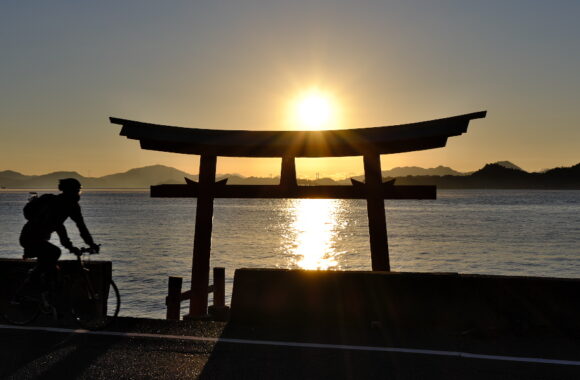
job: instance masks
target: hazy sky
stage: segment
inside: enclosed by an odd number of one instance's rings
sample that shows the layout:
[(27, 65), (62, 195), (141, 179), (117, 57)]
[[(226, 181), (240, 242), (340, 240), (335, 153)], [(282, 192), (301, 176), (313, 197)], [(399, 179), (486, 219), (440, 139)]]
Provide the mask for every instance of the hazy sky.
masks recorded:
[[(472, 122), (467, 134), (450, 139), (446, 148), (422, 152), (383, 156), (383, 167), (415, 165), (426, 167), (445, 165), (464, 171), (477, 169), (489, 162), (507, 159), (530, 171), (580, 162), (580, 1), (298, 1), (20, 1), (0, 1), (0, 170), (13, 169), (30, 175), (59, 170), (75, 170), (84, 175), (98, 176), (160, 162), (192, 173), (198, 170), (198, 157), (140, 150), (138, 143), (118, 136), (119, 126), (109, 125), (108, 116), (165, 124), (218, 129), (289, 129), (288, 104), (298, 93), (315, 86), (332, 95), (339, 110), (335, 128), (367, 127), (419, 121), (488, 109), (488, 118)], [(299, 160), (298, 176), (327, 175), (343, 176), (362, 172), (362, 159)], [(278, 175), (279, 162), (261, 159), (220, 159), (217, 172), (236, 172), (248, 175)]]

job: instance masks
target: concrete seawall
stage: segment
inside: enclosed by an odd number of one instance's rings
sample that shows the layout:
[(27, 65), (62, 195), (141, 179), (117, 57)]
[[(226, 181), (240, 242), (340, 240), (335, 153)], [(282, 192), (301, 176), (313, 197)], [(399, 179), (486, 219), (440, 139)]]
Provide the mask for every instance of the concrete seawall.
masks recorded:
[(318, 271), (266, 269), (238, 269), (235, 274), (234, 289), (232, 300), (231, 322), (246, 325), (283, 328), (322, 326), (329, 327), (368, 328), (372, 325), (387, 327), (432, 329), (442, 332), (462, 332), (476, 329), (487, 330), (550, 329), (572, 331), (580, 331), (580, 279), (476, 275), (464, 275), (453, 273), (408, 273), (386, 272)]

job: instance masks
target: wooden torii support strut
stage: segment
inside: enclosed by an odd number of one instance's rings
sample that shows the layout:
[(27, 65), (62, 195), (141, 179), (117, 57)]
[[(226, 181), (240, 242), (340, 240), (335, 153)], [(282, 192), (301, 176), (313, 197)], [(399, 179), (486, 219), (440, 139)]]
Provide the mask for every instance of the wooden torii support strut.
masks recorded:
[[(390, 271), (386, 218), (384, 199), (436, 199), (436, 186), (396, 186), (393, 181), (382, 183), (380, 155), (444, 147), (448, 137), (459, 135), (466, 132), (470, 120), (486, 117), (486, 110), (447, 118), (394, 126), (340, 130), (318, 131), (266, 131), (220, 130), (185, 128), (153, 124), (115, 118), (110, 118), (111, 123), (122, 125), (121, 134), (127, 138), (139, 140), (142, 148), (177, 153), (200, 155), (199, 183), (186, 178), (186, 183), (182, 185), (165, 185), (151, 186), (151, 197), (197, 197), (189, 317), (203, 316), (207, 314), (213, 208), (214, 198), (310, 198), (367, 199), (372, 271)], [(344, 156), (363, 156), (365, 183), (352, 180), (350, 186), (299, 186), (296, 179), (295, 157), (340, 157)], [(216, 183), (216, 165), (218, 156), (235, 157), (277, 157), (282, 159), (280, 185), (227, 185), (227, 179)]]

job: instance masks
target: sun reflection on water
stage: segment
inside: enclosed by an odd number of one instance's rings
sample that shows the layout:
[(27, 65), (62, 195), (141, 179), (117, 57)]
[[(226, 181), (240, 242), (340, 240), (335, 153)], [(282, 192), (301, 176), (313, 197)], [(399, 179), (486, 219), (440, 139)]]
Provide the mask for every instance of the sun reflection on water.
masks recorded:
[(339, 204), (336, 200), (328, 199), (299, 199), (293, 200), (288, 211), (293, 216), (291, 226), (290, 226), (294, 236), (289, 247), (293, 264), (304, 269), (314, 269), (325, 270), (338, 267), (338, 258), (339, 252), (336, 251), (334, 244), (338, 219)]

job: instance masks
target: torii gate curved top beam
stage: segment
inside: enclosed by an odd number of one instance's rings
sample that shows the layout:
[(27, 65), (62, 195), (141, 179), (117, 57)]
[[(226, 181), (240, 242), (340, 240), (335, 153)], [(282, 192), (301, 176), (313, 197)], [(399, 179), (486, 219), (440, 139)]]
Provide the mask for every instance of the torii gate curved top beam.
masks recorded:
[(268, 131), (222, 130), (187, 128), (153, 124), (110, 117), (111, 123), (122, 125), (121, 135), (131, 139), (139, 140), (143, 149), (189, 154), (240, 157), (326, 157), (359, 156), (370, 153), (379, 154), (398, 153), (444, 147), (448, 137), (459, 135), (466, 132), (470, 120), (486, 117), (486, 110), (446, 118), (401, 125), (354, 129), (315, 131)]

